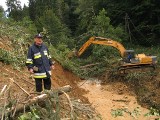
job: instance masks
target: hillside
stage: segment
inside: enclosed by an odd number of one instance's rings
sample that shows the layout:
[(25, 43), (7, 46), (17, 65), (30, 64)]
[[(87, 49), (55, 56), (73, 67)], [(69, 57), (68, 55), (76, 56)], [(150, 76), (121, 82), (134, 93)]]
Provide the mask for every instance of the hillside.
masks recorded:
[[(42, 108), (46, 110), (41, 112), (44, 118), (48, 117), (51, 109), (54, 114), (54, 109), (56, 109), (60, 112), (59, 114), (60, 118), (73, 118), (85, 120), (91, 119), (100, 120), (128, 120), (132, 119), (145, 120), (150, 120), (154, 119), (159, 118), (160, 102), (160, 75), (159, 70), (160, 72), (158, 65), (155, 71), (141, 70), (134, 70), (129, 72), (129, 74), (125, 74), (121, 75), (116, 73), (116, 71), (106, 71), (102, 74), (98, 75), (94, 78), (82, 79), (83, 76), (78, 77), (78, 76), (67, 70), (65, 66), (65, 70), (59, 62), (56, 62), (54, 71), (52, 69), (52, 89), (57, 89), (66, 85), (70, 85), (72, 88), (71, 92), (69, 92), (65, 95), (60, 96), (52, 101), (52, 96), (50, 100), (45, 102), (46, 106), (50, 105), (50, 101), (58, 103), (58, 105), (56, 104), (47, 108)], [(27, 70), (24, 66), (26, 51), (28, 44), (24, 42), (22, 38), (17, 41), (17, 39), (11, 39), (8, 37), (1, 37), (0, 40), (0, 59), (0, 92), (1, 90), (0, 97), (1, 97), (0, 102), (0, 109), (3, 111), (0, 113), (5, 113), (7, 107), (14, 107), (18, 104), (25, 105), (27, 101), (38, 95), (35, 93), (35, 89), (34, 80)], [(37, 111), (41, 111), (42, 109), (36, 108)], [(100, 66), (97, 70), (101, 70)], [(7, 86), (4, 92), (3, 89)], [(147, 114), (148, 112), (148, 116), (143, 116)], [(66, 61), (65, 65), (67, 65), (68, 64)], [(23, 112), (18, 114), (22, 115)], [(28, 96), (29, 93), (32, 96)], [(26, 113), (29, 112), (24, 110)], [(48, 113), (46, 112), (48, 109)]]
[[(153, 118), (153, 116), (149, 117), (144, 117), (144, 114), (149, 113), (149, 106), (154, 103), (158, 106), (160, 102), (159, 95), (156, 95), (160, 92), (158, 88), (153, 87), (153, 83), (158, 87), (156, 83), (158, 77), (154, 77), (154, 81), (149, 80), (145, 82), (141, 81), (145, 83), (145, 87), (148, 87), (148, 91), (149, 90), (153, 92), (146, 91), (140, 92), (142, 93), (145, 92), (145, 97), (144, 95), (136, 95), (137, 90), (136, 89), (140, 86), (132, 86), (127, 83), (126, 82), (117, 80), (118, 81), (109, 81), (106, 83), (107, 76), (99, 78), (100, 79), (96, 78), (88, 80), (82, 80), (78, 77), (72, 73), (68, 71), (63, 69), (61, 65), (56, 62), (55, 68), (56, 69), (52, 71), (53, 76), (52, 77), (52, 88), (56, 88), (68, 85), (72, 86), (72, 90), (68, 93), (71, 99), (78, 100), (80, 101), (82, 105), (84, 105), (88, 104), (90, 109), (96, 111), (94, 112), (89, 112), (90, 110), (88, 109), (88, 115), (92, 113), (93, 114), (97, 114), (95, 118), (95, 115), (89, 117), (86, 117), (86, 113), (82, 112), (81, 113), (83, 117), (83, 119), (89, 119), (90, 117), (93, 119), (98, 119), (107, 120), (105, 119), (114, 120), (122, 120), (120, 119), (126, 120), (130, 119), (147, 120)], [(31, 77), (26, 68), (25, 68), (21, 71), (14, 70), (10, 65), (5, 65), (2, 63), (0, 63), (0, 89), (2, 89), (4, 85), (10, 85), (10, 92), (11, 98), (17, 98), (18, 100), (22, 102), (26, 100), (27, 96), (21, 89), (11, 82), (11, 79), (15, 80), (20, 86), (30, 93), (34, 92), (34, 83)], [(115, 113), (118, 112), (119, 110), (119, 113)], [(136, 100), (138, 99), (139, 101)], [(118, 117), (113, 117), (116, 116)]]

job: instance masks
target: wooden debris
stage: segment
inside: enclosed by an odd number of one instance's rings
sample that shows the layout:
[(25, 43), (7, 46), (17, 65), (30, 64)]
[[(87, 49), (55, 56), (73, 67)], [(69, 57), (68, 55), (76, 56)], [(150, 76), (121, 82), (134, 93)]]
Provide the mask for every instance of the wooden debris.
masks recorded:
[(65, 96), (66, 96), (70, 106), (71, 112), (70, 111), (71, 115), (71, 119), (74, 119), (73, 114), (73, 107), (72, 103), (68, 94), (63, 91), (62, 91)]
[(1, 96), (7, 87), (7, 85), (4, 85), (3, 89), (1, 90), (0, 95)]
[(13, 82), (14, 83), (24, 92), (29, 96), (30, 96), (30, 94), (18, 84), (18, 83), (13, 80), (13, 78), (10, 78), (11, 82), (12, 80)]
[(117, 100), (113, 99), (113, 101), (118, 102), (130, 102), (130, 100), (125, 100), (121, 99)]
[[(24, 110), (24, 105), (26, 110), (27, 109), (28, 109), (30, 105), (32, 105), (36, 103), (42, 102), (43, 101), (49, 97), (49, 95), (44, 93), (45, 94), (42, 94), (32, 98), (33, 99), (30, 99), (27, 101), (26, 102), (23, 106), (23, 104), (17, 104), (15, 109), (14, 107), (7, 111), (6, 110), (7, 114), (8, 115), (9, 115), (14, 112), (15, 114), (15, 110), (16, 108), (16, 113)], [(51, 90), (47, 92), (50, 94), (58, 93), (58, 95), (64, 94), (64, 92), (68, 92), (71, 91), (71, 86), (67, 85), (68, 86), (65, 86), (55, 90)], [(0, 116), (3, 116), (1, 114), (0, 112)]]
[(80, 69), (82, 69), (86, 68), (100, 64), (101, 63), (95, 63), (93, 64), (89, 64), (82, 66), (80, 66)]

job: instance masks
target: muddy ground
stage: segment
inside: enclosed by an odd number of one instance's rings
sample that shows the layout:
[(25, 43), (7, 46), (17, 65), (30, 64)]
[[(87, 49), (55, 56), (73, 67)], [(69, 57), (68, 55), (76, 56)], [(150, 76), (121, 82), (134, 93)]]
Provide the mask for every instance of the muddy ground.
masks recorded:
[[(84, 104), (88, 104), (92, 107), (90, 108), (95, 111), (96, 117), (92, 117), (92, 119), (99, 120), (129, 120), (133, 119), (144, 120), (152, 120), (154, 116), (148, 117), (143, 116), (149, 112), (149, 108), (152, 106), (157, 107), (155, 108), (160, 109), (160, 75), (158, 72), (159, 70), (157, 69), (157, 74), (153, 76), (148, 78), (144, 77), (144, 79), (135, 81), (127, 81), (122, 77), (118, 77), (113, 79), (106, 73), (99, 77), (88, 79), (90, 80), (82, 80), (78, 77), (72, 73), (67, 70), (64, 70), (60, 64), (56, 62), (55, 68), (52, 72), (52, 88), (56, 88), (68, 85), (72, 86), (72, 90), (68, 94), (70, 98), (81, 101)], [(14, 80), (22, 87), (27, 91), (31, 93), (35, 91), (34, 81), (29, 73), (25, 67), (22, 71), (15, 70), (9, 65), (5, 65), (2, 63), (0, 63), (0, 92), (5, 85), (11, 85), (11, 91), (12, 97), (20, 99), (20, 101), (24, 101), (28, 96), (14, 84), (10, 80)], [(82, 115), (84, 120), (91, 119), (90, 117), (84, 117), (86, 115)]]

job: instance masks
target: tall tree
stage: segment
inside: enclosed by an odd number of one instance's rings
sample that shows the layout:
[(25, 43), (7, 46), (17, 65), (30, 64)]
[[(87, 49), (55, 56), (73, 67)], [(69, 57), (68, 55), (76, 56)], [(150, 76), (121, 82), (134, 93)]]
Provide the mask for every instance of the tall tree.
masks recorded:
[(36, 17), (35, 4), (35, 0), (29, 0), (29, 15), (32, 21), (34, 21)]
[(44, 27), (43, 28), (47, 29), (48, 33), (50, 36), (50, 42), (54, 45), (58, 44), (59, 43), (67, 43), (67, 35), (70, 34), (66, 32), (68, 32), (68, 29), (63, 25), (65, 24), (62, 24), (60, 20), (55, 14), (52, 10), (46, 10), (43, 14), (39, 19), (39, 22), (42, 24), (40, 25)]
[(10, 17), (17, 21), (21, 20), (22, 18), (22, 11), (21, 2), (18, 0), (7, 0), (6, 3), (6, 4), (8, 8), (7, 12), (9, 13), (8, 17)]
[(4, 10), (2, 6), (0, 6), (0, 18), (4, 17), (3, 16)]
[[(55, 39), (54, 40), (53, 42), (57, 42), (61, 40), (65, 40), (67, 36), (70, 36), (70, 31), (67, 26), (69, 20), (68, 15), (68, 4), (62, 0), (50, 0), (46, 1), (42, 0), (30, 0), (29, 6), (30, 16), (33, 21), (34, 21), (37, 27), (37, 32), (39, 32), (43, 31), (43, 28), (47, 29), (51, 37), (51, 39)], [(34, 9), (34, 14), (30, 11), (33, 11)]]
[[(157, 45), (155, 44), (160, 43), (159, 40), (160, 42), (160, 15), (159, 17), (160, 11), (160, 2), (157, 1), (159, 0), (144, 0), (142, 1), (137, 2), (139, 3), (134, 2), (134, 6), (132, 6), (131, 13), (133, 22), (135, 26), (135, 30), (134, 28), (133, 31), (132, 31), (136, 38), (139, 38), (140, 43), (146, 45)], [(135, 18), (137, 19), (134, 19)]]
[(83, 0), (82, 0), (77, 3), (79, 4), (76, 10), (75, 9), (75, 13), (79, 15), (79, 20), (78, 18), (79, 24), (78, 22), (77, 36), (78, 34), (82, 34), (86, 32), (87, 32), (87, 27), (88, 29), (89, 24), (91, 24), (93, 20), (93, 17), (96, 15), (94, 7), (95, 4), (94, 4), (93, 0), (87, 0), (89, 1)]
[(116, 1), (108, 0), (107, 0), (105, 5), (111, 19), (111, 23), (114, 25), (122, 24), (124, 25), (125, 21), (124, 16), (125, 18), (126, 12), (129, 16), (129, 18), (127, 18), (129, 23), (128, 23), (130, 27), (130, 33), (132, 38), (136, 43), (145, 45), (149, 46), (150, 45), (154, 45), (158, 43), (159, 43), (160, 39), (159, 33), (160, 31), (160, 16), (159, 18), (160, 10), (160, 2), (157, 0), (141, 0), (143, 1), (135, 0), (128, 0), (122, 1), (114, 0)]

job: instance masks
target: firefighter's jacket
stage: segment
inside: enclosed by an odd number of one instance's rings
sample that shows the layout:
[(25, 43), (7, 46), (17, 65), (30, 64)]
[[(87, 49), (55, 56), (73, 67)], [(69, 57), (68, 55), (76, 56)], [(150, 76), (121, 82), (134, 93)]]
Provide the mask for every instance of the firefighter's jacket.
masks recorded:
[(50, 77), (51, 75), (51, 65), (53, 64), (51, 60), (51, 56), (49, 54), (48, 48), (43, 44), (40, 46), (35, 45), (37, 44), (33, 44), (33, 45), (29, 47), (27, 58), (26, 64), (29, 70), (30, 69), (32, 68), (34, 72), (34, 78), (43, 78)]

